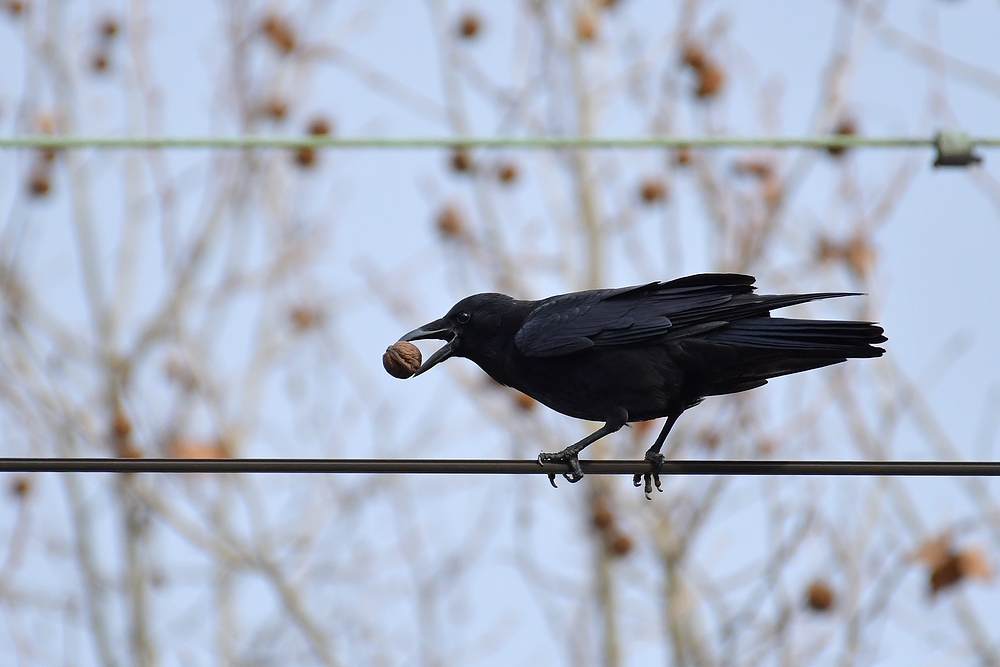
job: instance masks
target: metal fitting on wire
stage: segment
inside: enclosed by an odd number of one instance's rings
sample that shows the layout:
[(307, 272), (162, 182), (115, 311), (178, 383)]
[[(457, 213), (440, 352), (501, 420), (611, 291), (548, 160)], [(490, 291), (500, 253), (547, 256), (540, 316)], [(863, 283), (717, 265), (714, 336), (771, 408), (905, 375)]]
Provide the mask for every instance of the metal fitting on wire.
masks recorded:
[(940, 130), (935, 137), (934, 144), (937, 150), (937, 155), (933, 164), (934, 167), (965, 167), (982, 162), (983, 158), (973, 152), (975, 146), (967, 132), (958, 129)]

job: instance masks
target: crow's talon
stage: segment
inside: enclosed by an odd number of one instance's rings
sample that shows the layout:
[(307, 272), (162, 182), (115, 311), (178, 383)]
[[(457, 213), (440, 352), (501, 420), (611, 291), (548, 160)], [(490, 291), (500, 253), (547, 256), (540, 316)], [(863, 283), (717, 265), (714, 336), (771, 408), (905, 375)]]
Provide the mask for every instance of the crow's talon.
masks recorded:
[(658, 474), (662, 469), (665, 458), (663, 453), (647, 451), (644, 457), (644, 460), (650, 463), (652, 467), (652, 472)]
[[(578, 457), (574, 454), (569, 455), (561, 453), (547, 453), (543, 452), (538, 455), (537, 460), (540, 465), (544, 465), (548, 463), (561, 463), (570, 466), (571, 470), (567, 473), (563, 473), (563, 477), (571, 483), (576, 483), (583, 479), (584, 474), (580, 465)], [(555, 473), (548, 473), (550, 483), (555, 487)]]
[(556, 477), (555, 473), (549, 473), (547, 476), (553, 488), (558, 488), (555, 479)]
[(578, 459), (575, 455), (564, 461), (572, 468), (572, 473), (566, 473), (563, 475), (565, 479), (571, 483), (576, 483), (583, 479), (584, 475)]
[(644, 490), (644, 494), (647, 500), (652, 500), (651, 495), (654, 484), (658, 492), (662, 492), (662, 488), (659, 475), (663, 465), (665, 458), (662, 453), (651, 451), (647, 451), (643, 459), (650, 464), (652, 471), (640, 474), (635, 474), (633, 478), (633, 484), (636, 488), (642, 486)]

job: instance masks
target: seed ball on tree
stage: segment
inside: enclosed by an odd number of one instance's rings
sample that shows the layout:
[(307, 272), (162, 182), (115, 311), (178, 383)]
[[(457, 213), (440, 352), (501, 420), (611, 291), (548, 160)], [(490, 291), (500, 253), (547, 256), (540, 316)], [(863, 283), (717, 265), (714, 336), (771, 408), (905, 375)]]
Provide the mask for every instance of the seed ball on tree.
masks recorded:
[(824, 612), (828, 611), (833, 607), (835, 600), (834, 592), (829, 585), (822, 581), (815, 581), (808, 587), (806, 596), (808, 607), (817, 612)]
[(461, 17), (459, 21), (458, 32), (461, 37), (465, 39), (472, 39), (480, 32), (481, 22), (478, 16), (472, 13), (468, 13)]
[(400, 341), (390, 346), (383, 355), (383, 366), (390, 375), (400, 379), (406, 379), (412, 376), (420, 367), (422, 360), (420, 350), (410, 342)]

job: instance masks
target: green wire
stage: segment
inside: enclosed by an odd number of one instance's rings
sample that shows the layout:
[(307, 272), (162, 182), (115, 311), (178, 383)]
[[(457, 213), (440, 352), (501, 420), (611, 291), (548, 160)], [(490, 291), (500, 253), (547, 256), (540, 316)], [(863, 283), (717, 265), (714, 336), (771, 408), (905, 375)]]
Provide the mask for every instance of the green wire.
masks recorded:
[[(763, 136), (759, 137), (685, 137), (677, 136), (631, 137), (394, 137), (266, 136), (253, 135), (232, 137), (132, 137), (32, 135), (0, 137), (0, 148), (41, 148), (64, 149), (87, 148), (133, 149), (168, 148), (204, 148), (227, 149), (266, 148), (307, 148), (408, 149), (476, 147), (540, 149), (563, 149), (586, 148), (598, 149), (701, 148), (751, 147), (764, 148), (906, 148), (935, 146), (935, 137), (869, 137), (853, 135), (839, 135), (788, 137)], [(978, 137), (969, 140), (974, 147), (1000, 146), (1000, 137)]]

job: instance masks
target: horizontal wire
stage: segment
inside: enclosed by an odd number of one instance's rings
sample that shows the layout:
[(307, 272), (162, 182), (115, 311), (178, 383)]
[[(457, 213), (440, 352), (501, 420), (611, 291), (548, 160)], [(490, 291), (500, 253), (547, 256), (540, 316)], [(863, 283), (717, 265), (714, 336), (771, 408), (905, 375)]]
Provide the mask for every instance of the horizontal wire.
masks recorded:
[[(115, 473), (350, 473), (373, 474), (561, 474), (570, 472), (569, 465), (554, 463), (541, 464), (534, 460), (414, 459), (195, 459), (151, 458), (20, 458), (0, 457), (0, 472), (92, 472)], [(769, 461), (696, 460), (676, 460), (663, 462), (660, 475), (827, 476), (1000, 476), (1000, 462), (990, 461)], [(643, 460), (580, 460), (582, 472), (592, 475), (631, 475), (652, 472), (651, 464)]]
[[(127, 149), (169, 148), (368, 148), (401, 149), (480, 147), (553, 149), (560, 148), (586, 148), (603, 149), (759, 147), (764, 148), (896, 148), (935, 147), (936, 137), (870, 137), (854, 135), (826, 135), (791, 137), (766, 136), (752, 137), (719, 136), (709, 137), (656, 136), (650, 137), (590, 137), (568, 136), (530, 137), (362, 137), (302, 136), (266, 136), (254, 135), (223, 137), (124, 136), (120, 137), (96, 136), (25, 135), (0, 138), (0, 148), (44, 148), (61, 149), (84, 148)], [(1000, 147), (1000, 137), (973, 137), (968, 140), (973, 147)]]

